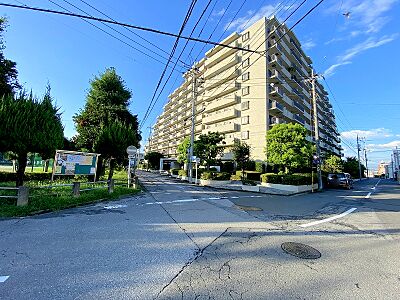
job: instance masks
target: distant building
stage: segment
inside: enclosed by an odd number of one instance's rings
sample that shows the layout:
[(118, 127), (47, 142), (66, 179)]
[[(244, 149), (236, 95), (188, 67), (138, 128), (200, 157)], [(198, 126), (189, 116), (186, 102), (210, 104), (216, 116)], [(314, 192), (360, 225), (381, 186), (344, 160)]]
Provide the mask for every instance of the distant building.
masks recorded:
[[(233, 33), (220, 43), (262, 52), (266, 55), (217, 46), (205, 53), (205, 57), (195, 64), (203, 83), (197, 87), (198, 92), (195, 117), (195, 136), (212, 132), (219, 132), (225, 134), (226, 157), (230, 157), (229, 148), (236, 139), (244, 141), (252, 147), (252, 159), (265, 161), (266, 157), (264, 152), (266, 132), (277, 124), (293, 122), (303, 125), (308, 130), (308, 140), (312, 141), (313, 132), (312, 109), (310, 85), (305, 79), (310, 77), (312, 61), (303, 51), (297, 38), (285, 25), (281, 26), (276, 18), (263, 18), (241, 33)], [(184, 83), (171, 94), (162, 114), (158, 116), (150, 141), (145, 151), (158, 151), (169, 157), (176, 157), (177, 147), (181, 141), (191, 133), (192, 79), (188, 71), (184, 76)], [(341, 154), (339, 134), (336, 125), (334, 112), (328, 98), (328, 94), (318, 81), (316, 88), (321, 150)]]

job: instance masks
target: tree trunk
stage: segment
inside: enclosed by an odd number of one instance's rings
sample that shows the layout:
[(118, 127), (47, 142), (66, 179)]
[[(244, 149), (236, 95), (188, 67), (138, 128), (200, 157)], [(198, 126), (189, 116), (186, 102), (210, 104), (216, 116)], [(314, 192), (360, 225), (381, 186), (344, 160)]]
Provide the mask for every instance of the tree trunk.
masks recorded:
[(44, 172), (47, 173), (48, 172), (49, 164), (49, 159), (46, 159), (45, 161)]
[(110, 181), (112, 179), (113, 175), (113, 173), (115, 165), (115, 160), (114, 158), (110, 158), (109, 164), (109, 168), (108, 181)]
[(21, 153), (19, 154), (18, 155), (18, 166), (16, 183), (16, 187), (22, 186), (23, 184), (23, 182), (25, 170), (27, 163), (27, 153)]
[(96, 180), (98, 181), (103, 174), (104, 176), (104, 163), (103, 165), (104, 160), (100, 155), (98, 158), (98, 161), (96, 173)]

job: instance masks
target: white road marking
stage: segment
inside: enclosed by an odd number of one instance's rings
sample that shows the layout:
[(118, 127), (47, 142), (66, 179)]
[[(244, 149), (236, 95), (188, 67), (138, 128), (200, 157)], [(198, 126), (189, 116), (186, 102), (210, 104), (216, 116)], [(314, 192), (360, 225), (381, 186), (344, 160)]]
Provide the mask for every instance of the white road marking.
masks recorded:
[(324, 219), (320, 220), (305, 224), (299, 225), (300, 227), (304, 227), (303, 228), (312, 226), (327, 222), (329, 222), (336, 219), (343, 217), (351, 213), (357, 209), (358, 208), (352, 208), (348, 210), (341, 214)]
[(379, 179), (377, 183), (376, 182), (375, 187), (380, 183), (381, 179)]
[(218, 197), (212, 197), (208, 198), (208, 200), (220, 200), (220, 198)]
[(369, 199), (371, 195), (371, 192), (369, 192), (365, 197), (365, 199)]
[(10, 276), (0, 276), (0, 283), (2, 283), (6, 281)]
[(120, 205), (114, 205), (104, 206), (104, 209), (112, 209), (125, 208), (128, 206), (126, 205), (118, 204)]
[(238, 199), (240, 197), (234, 196), (229, 197), (232, 199)]

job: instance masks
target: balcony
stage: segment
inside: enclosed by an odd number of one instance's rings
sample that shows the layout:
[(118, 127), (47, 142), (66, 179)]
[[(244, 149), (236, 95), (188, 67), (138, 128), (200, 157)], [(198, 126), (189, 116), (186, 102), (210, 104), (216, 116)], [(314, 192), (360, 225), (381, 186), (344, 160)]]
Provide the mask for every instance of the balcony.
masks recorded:
[(231, 95), (227, 97), (215, 99), (207, 105), (205, 111), (207, 112), (211, 112), (216, 110), (219, 109), (231, 106), (237, 104), (239, 100), (239, 97), (235, 95)]
[(298, 102), (294, 100), (293, 101), (293, 106), (299, 110), (304, 113), (305, 110), (303, 106)]
[[(240, 58), (238, 55), (235, 55), (228, 61), (220, 64), (216, 64), (209, 68), (207, 70), (204, 75), (204, 77), (206, 80), (211, 78), (235, 66), (236, 65), (240, 62)], [(235, 71), (233, 70), (230, 72), (232, 73)], [(228, 75), (229, 77), (229, 72)]]
[(283, 79), (279, 72), (276, 70), (269, 71), (271, 70), (268, 71), (268, 77), (269, 75), (270, 82), (275, 83), (281, 83)]
[(233, 121), (226, 124), (219, 124), (209, 125), (202, 131), (206, 133), (213, 132), (226, 133), (235, 132), (239, 130), (239, 125), (234, 123)]
[(305, 125), (306, 121), (305, 123), (305, 119), (296, 114), (293, 115), (294, 120), (301, 124), (301, 125)]
[(273, 87), (269, 86), (268, 88), (269, 90), (269, 94), (273, 97), (279, 97), (283, 98), (284, 97), (284, 93), (283, 93), (282, 89), (279, 89), (281, 88), (275, 86)]
[(231, 93), (240, 89), (240, 83), (235, 81), (236, 82), (224, 84), (213, 89), (205, 92), (205, 98), (207, 98), (209, 102), (210, 101), (214, 99), (218, 98)]
[(270, 100), (269, 105), (269, 111), (270, 113), (275, 115), (282, 116), (284, 112), (284, 106), (280, 103), (275, 100)]
[[(207, 67), (209, 68), (217, 64), (226, 58), (233, 54), (237, 51), (236, 49), (226, 48), (225, 48), (212, 56), (212, 58), (207, 59)], [(233, 43), (232, 46), (236, 47), (239, 45), (237, 41)]]
[(223, 110), (219, 110), (215, 112), (210, 114), (203, 119), (203, 123), (206, 124), (208, 124), (215, 123), (234, 118), (238, 117), (238, 115), (239, 115), (237, 110), (233, 108), (227, 108)]

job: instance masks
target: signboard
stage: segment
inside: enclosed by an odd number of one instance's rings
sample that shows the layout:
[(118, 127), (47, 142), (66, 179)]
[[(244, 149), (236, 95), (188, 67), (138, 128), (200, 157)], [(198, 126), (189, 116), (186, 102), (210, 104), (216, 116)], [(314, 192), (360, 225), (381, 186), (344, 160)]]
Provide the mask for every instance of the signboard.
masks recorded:
[(71, 151), (63, 150), (56, 150), (56, 152), (53, 171), (53, 175), (95, 175), (97, 166), (98, 156), (101, 154)]

